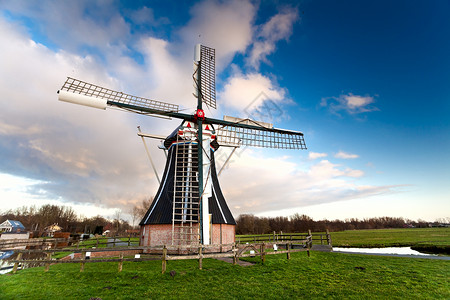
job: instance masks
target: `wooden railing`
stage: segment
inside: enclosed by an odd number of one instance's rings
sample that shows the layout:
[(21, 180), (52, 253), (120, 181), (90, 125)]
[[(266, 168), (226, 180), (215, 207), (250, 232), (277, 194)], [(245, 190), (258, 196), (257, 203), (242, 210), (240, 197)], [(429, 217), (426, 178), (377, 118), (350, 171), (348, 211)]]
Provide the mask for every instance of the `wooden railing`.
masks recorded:
[(271, 234), (251, 235), (236, 236), (236, 243), (247, 243), (251, 242), (255, 243), (260, 242), (277, 242), (290, 241), (299, 243), (303, 243), (308, 237), (311, 237), (311, 243), (323, 245), (332, 245), (331, 236), (327, 229), (326, 233), (313, 233), (309, 230), (307, 234), (299, 233), (275, 233)]
[(99, 248), (103, 245), (115, 247), (117, 244), (130, 246), (134, 244), (138, 244), (138, 242), (134, 242), (130, 236), (121, 237), (117, 236), (118, 237), (95, 237), (84, 240), (77, 239), (73, 238), (42, 238), (20, 239), (16, 239), (0, 240), (0, 250), (11, 250), (30, 247), (37, 248), (46, 249), (55, 248), (69, 246), (73, 246), (79, 248), (83, 246), (83, 243), (89, 243), (93, 247)]
[[(13, 272), (14, 274), (20, 265), (45, 266), (44, 271), (49, 271), (50, 265), (62, 263), (80, 263), (80, 272), (84, 272), (84, 267), (86, 263), (110, 262), (118, 262), (118, 272), (122, 272), (123, 262), (130, 261), (136, 262), (143, 261), (160, 260), (162, 264), (162, 273), (166, 272), (167, 262), (177, 260), (196, 259), (199, 263), (199, 269), (202, 269), (203, 259), (208, 258), (233, 258), (233, 264), (238, 264), (240, 258), (259, 256), (264, 264), (266, 255), (282, 254), (286, 254), (289, 260), (291, 253), (306, 251), (309, 257), (309, 247), (295, 248), (298, 244), (290, 242), (285, 243), (279, 242), (275, 243), (242, 244), (210, 245), (199, 245), (197, 248), (189, 247), (190, 254), (175, 254), (180, 251), (180, 246), (164, 246), (150, 247), (146, 246), (134, 247), (123, 247), (96, 249), (69, 249), (35, 250), (15, 250), (18, 254), (16, 258), (9, 262), (14, 263)], [(52, 255), (56, 252), (66, 252), (75, 254), (79, 254), (79, 258), (67, 259), (52, 259)], [(98, 253), (105, 255), (105, 252), (114, 252), (115, 258), (95, 258), (93, 254)], [(220, 253), (216, 253), (218, 247), (230, 247), (231, 251)], [(25, 256), (31, 254), (40, 254), (41, 259), (28, 259)], [(139, 256), (131, 257), (127, 257), (132, 251), (139, 252)], [(148, 255), (143, 253), (148, 252), (159, 252), (159, 254), (154, 254)], [(272, 251), (275, 247), (278, 251)]]
[[(309, 230), (308, 234), (288, 234), (258, 235), (240, 236), (236, 237), (236, 243), (231, 244), (187, 246), (183, 247), (162, 245), (158, 246), (131, 246), (132, 242), (129, 237), (116, 238), (110, 242), (101, 242), (107, 238), (100, 238), (91, 239), (91, 246), (96, 248), (80, 248), (80, 244), (72, 245), (72, 248), (56, 249), (15, 249), (14, 252), (18, 253), (16, 258), (9, 262), (14, 263), (13, 272), (17, 271), (19, 264), (32, 266), (45, 265), (45, 271), (48, 271), (51, 264), (66, 263), (80, 263), (80, 272), (83, 272), (85, 263), (110, 262), (118, 262), (118, 272), (122, 270), (123, 262), (128, 261), (136, 262), (141, 261), (160, 260), (162, 264), (162, 273), (166, 271), (167, 261), (187, 259), (195, 259), (199, 261), (199, 268), (202, 269), (202, 259), (207, 258), (233, 258), (233, 264), (237, 264), (240, 258), (252, 256), (259, 256), (264, 264), (266, 255), (281, 254), (285, 253), (290, 260), (290, 253), (296, 252), (307, 251), (307, 255), (314, 244), (331, 245), (331, 237), (328, 231), (324, 234), (312, 234)], [(101, 245), (110, 244), (115, 245), (119, 243), (128, 245), (124, 247), (97, 248)], [(51, 258), (56, 253), (65, 253), (71, 253), (71, 259), (68, 255), (61, 259)], [(62, 240), (67, 243), (67, 239), (46, 239), (45, 242), (58, 244)], [(103, 258), (112, 254), (115, 258)], [(135, 254), (140, 254), (140, 256), (130, 257)], [(223, 249), (230, 249), (226, 252), (222, 252)], [(146, 253), (157, 253), (151, 255)]]

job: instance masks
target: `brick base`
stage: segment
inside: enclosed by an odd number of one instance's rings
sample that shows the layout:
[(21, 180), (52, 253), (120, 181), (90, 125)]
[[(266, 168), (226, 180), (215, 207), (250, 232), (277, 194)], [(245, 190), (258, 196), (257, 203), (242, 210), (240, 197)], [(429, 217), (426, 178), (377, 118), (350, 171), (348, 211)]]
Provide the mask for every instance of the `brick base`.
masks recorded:
[[(147, 225), (141, 226), (140, 233), (140, 246), (159, 246), (163, 245), (172, 246), (172, 224), (151, 224)], [(235, 225), (223, 224), (212, 224), (211, 244), (231, 244), (235, 242)], [(225, 252), (230, 250), (232, 247), (218, 247), (217, 251), (221, 251)]]

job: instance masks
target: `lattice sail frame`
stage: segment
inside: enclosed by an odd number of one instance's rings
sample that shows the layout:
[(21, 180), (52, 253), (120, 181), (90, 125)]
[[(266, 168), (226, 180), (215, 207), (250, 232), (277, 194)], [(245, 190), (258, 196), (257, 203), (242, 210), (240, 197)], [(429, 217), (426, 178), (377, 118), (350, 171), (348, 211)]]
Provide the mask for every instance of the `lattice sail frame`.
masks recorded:
[(208, 107), (216, 109), (216, 101), (215, 78), (215, 49), (211, 48), (201, 45), (201, 50), (200, 59), (201, 57), (200, 66), (200, 70), (201, 90), (202, 100)]
[(230, 125), (231, 126), (221, 126), (216, 130), (217, 140), (219, 145), (228, 146), (246, 146), (270, 148), (281, 149), (307, 149), (303, 136), (295, 132), (290, 133), (285, 131), (284, 132), (260, 130), (238, 127)]
[(150, 99), (146, 98), (139, 97), (116, 91), (112, 90), (96, 85), (76, 79), (68, 77), (61, 89), (65, 91), (96, 98), (104, 99), (118, 103), (131, 105), (138, 106), (160, 111), (167, 112), (179, 112), (179, 106), (177, 105)]
[[(219, 120), (209, 119), (212, 124), (216, 124), (216, 134), (218, 143), (223, 146), (230, 146), (234, 147), (247, 146), (282, 149), (298, 149), (302, 150), (307, 149), (306, 144), (304, 140), (303, 133), (297, 131), (293, 131), (282, 129), (273, 128), (273, 125), (269, 123), (260, 122), (249, 119), (242, 119), (224, 116), (224, 121)], [(230, 120), (235, 120), (235, 122), (230, 122)]]

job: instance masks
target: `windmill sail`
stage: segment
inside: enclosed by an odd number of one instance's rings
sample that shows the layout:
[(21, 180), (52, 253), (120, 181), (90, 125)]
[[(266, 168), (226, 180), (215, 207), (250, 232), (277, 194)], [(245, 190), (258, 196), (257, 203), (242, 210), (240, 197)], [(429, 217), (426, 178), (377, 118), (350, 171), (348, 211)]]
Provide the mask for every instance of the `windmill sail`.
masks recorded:
[(198, 89), (201, 95), (202, 102), (206, 104), (208, 107), (216, 109), (216, 102), (215, 79), (215, 49), (204, 46), (198, 44), (195, 49), (196, 62), (196, 72), (200, 74), (194, 74), (194, 82), (197, 91)]
[(58, 93), (59, 93), (59, 100), (99, 108), (105, 109), (107, 104), (116, 104), (116, 106), (123, 105), (123, 107), (130, 106), (144, 108), (158, 112), (178, 112), (179, 106), (177, 105), (150, 99), (130, 95), (125, 93), (112, 90), (76, 79), (69, 77), (68, 76), (66, 81)]
[(216, 125), (216, 134), (218, 143), (223, 146), (234, 146), (232, 147), (247, 146), (283, 149), (307, 149), (303, 133), (301, 132), (275, 128), (274, 129), (272, 124), (248, 119), (241, 119), (224, 116), (224, 120), (211, 119), (207, 118), (206, 122)]

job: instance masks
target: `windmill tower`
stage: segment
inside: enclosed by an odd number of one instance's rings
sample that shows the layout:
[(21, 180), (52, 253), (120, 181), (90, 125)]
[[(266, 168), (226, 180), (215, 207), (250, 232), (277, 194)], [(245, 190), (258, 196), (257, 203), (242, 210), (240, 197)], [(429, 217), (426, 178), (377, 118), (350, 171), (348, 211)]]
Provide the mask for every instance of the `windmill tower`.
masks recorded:
[[(141, 229), (140, 244), (145, 246), (163, 245), (190, 246), (202, 244), (225, 244), (234, 243), (235, 221), (226, 203), (219, 185), (214, 158), (215, 151), (221, 146), (229, 146), (233, 147), (248, 146), (285, 149), (306, 149), (302, 132), (274, 128), (272, 124), (251, 120), (224, 116), (223, 120), (206, 117), (203, 110), (203, 104), (216, 109), (215, 84), (215, 50), (202, 45), (196, 45), (194, 55), (194, 83), (197, 108), (193, 115), (181, 113), (177, 105), (130, 95), (98, 86), (69, 77), (59, 91), (59, 100), (102, 109), (113, 106), (124, 110), (181, 119), (181, 124), (165, 139), (163, 144), (168, 153), (166, 165), (158, 191), (151, 206), (140, 223)], [(138, 134), (147, 137), (155, 137), (151, 135)]]

